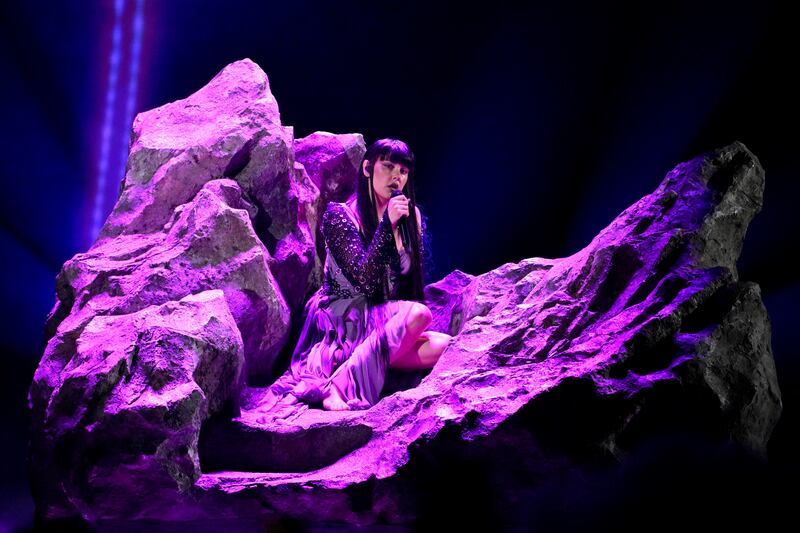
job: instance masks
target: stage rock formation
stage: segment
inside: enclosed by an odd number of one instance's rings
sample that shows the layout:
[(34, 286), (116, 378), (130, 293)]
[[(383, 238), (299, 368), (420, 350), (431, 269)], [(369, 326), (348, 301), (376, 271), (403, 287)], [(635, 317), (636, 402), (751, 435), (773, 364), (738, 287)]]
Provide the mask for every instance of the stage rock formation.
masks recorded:
[(88, 520), (150, 518), (181, 520), (214, 517), (288, 516), (311, 521), (334, 520), (356, 524), (410, 522), (425, 503), (419, 498), (439, 462), (477, 460), (508, 481), (496, 487), (498, 501), (513, 505), (515, 491), (593, 464), (615, 463), (658, 433), (689, 432), (716, 443), (731, 443), (761, 458), (782, 409), (770, 344), (770, 322), (757, 284), (737, 279), (736, 263), (749, 222), (761, 208), (765, 175), (755, 156), (739, 142), (678, 165), (655, 190), (624, 211), (580, 252), (562, 259), (530, 258), (475, 277), (458, 270), (425, 288), (434, 328), (456, 336), (432, 371), (391, 372), (381, 401), (367, 411), (327, 412), (300, 403), (265, 412), (258, 405), (269, 377), (281, 375), (293, 318), (322, 278), (318, 221), (325, 204), (351, 192), (365, 146), (361, 136), (319, 133), (294, 141), (292, 129), (283, 126), (265, 74), (249, 59), (230, 64), (204, 88), (188, 98), (137, 116), (127, 171), (117, 204), (92, 249), (68, 261), (57, 278), (57, 302), (47, 322), (48, 344), (29, 391), (32, 425), (30, 468), (38, 515), (45, 518), (81, 516)]

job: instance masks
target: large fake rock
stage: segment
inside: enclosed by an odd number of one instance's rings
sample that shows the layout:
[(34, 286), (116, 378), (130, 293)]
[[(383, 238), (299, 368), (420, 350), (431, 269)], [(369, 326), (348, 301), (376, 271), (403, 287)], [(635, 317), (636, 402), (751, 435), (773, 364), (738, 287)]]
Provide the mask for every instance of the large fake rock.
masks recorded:
[(221, 290), (211, 290), (129, 314), (110, 316), (95, 316), (84, 327), (67, 364), (57, 373), (44, 376), (49, 367), (39, 367), (36, 380), (49, 379), (54, 389), (33, 424), (32, 465), (38, 474), (32, 477), (33, 491), (39, 502), (47, 501), (47, 514), (50, 518), (72, 516), (76, 507), (84, 515), (103, 514), (102, 509), (112, 509), (115, 514), (123, 502), (143, 496), (157, 500), (178, 490), (189, 490), (201, 475), (197, 447), (202, 421), (223, 409), (238, 391), (235, 387), (244, 362), (242, 341)]
[[(317, 259), (308, 223), (316, 224), (319, 190), (294, 161), (294, 128), (282, 126), (277, 102), (271, 92), (266, 74), (251, 60), (242, 60), (227, 66), (203, 88), (189, 97), (137, 115), (134, 121), (126, 174), (117, 203), (105, 223), (95, 246), (124, 235), (158, 233), (170, 218), (175, 208), (192, 200), (206, 182), (220, 178), (230, 178), (238, 183), (246, 199), (257, 208), (256, 230), (269, 252), (268, 263), (290, 309), (295, 311), (302, 307), (308, 283), (320, 280), (321, 263)], [(353, 166), (351, 180), (356, 179)]]
[(50, 318), (51, 324), (62, 311), (68, 314), (58, 324), (47, 345), (40, 369), (47, 368), (42, 381), (35, 380), (31, 394), (35, 401), (46, 402), (51, 392), (50, 376), (57, 376), (60, 368), (67, 363), (83, 328), (96, 315), (126, 314), (205, 290), (218, 288), (224, 291), (229, 308), (235, 319), (245, 345), (248, 374), (267, 374), (289, 333), (290, 314), (267, 264), (269, 254), (255, 234), (251, 221), (257, 210), (244, 199), (237, 183), (226, 179), (209, 181), (187, 204), (176, 207), (171, 218), (157, 233), (123, 235), (97, 243), (86, 253), (78, 254), (64, 265), (57, 279), (58, 302)]
[[(191, 305), (208, 305), (206, 312), (224, 321), (224, 314), (233, 318), (226, 342), (241, 344), (242, 371), (218, 376), (229, 380), (206, 392), (209, 406), (223, 405), (228, 417), (239, 412), (239, 393), (246, 382), (262, 383), (273, 378), (274, 364), (290, 336), (292, 315), (303, 309), (305, 295), (320, 285), (322, 263), (314, 247), (321, 197), (313, 179), (334, 174), (343, 185), (355, 183), (357, 160), (364, 151), (362, 136), (321, 134), (328, 142), (321, 143), (317, 134), (295, 141), (291, 127), (283, 127), (265, 73), (251, 61), (243, 60), (227, 66), (205, 87), (190, 97), (138, 115), (134, 123), (127, 169), (118, 200), (94, 245), (66, 262), (56, 280), (57, 300), (46, 324), (46, 349), (29, 390), (29, 404), (32, 411), (31, 476), (40, 517), (90, 515), (99, 485), (85, 477), (93, 470), (69, 462), (82, 450), (89, 449), (105, 403), (123, 369), (113, 361), (114, 351), (97, 351), (94, 364), (84, 364), (81, 350), (90, 324), (102, 317), (129, 317), (158, 305), (169, 311), (169, 305), (210, 290), (221, 290), (225, 305), (214, 299)], [(194, 442), (181, 452), (158, 456), (164, 472), (174, 479), (172, 489), (184, 488), (196, 478), (197, 451)], [(124, 491), (128, 460), (123, 447), (116, 458), (110, 449), (101, 459), (108, 473), (119, 467), (120, 491)], [(136, 444), (149, 457), (163, 446), (160, 432), (135, 431)], [(162, 365), (181, 367), (190, 350), (164, 351)], [(160, 328), (145, 334), (147, 341), (172, 346), (171, 333)], [(312, 177), (294, 157), (295, 142), (313, 166)], [(112, 377), (95, 385), (95, 368), (108, 363)], [(217, 406), (205, 411), (197, 407), (194, 430)], [(80, 416), (63, 411), (74, 400), (70, 409), (82, 409)], [(162, 386), (158, 379), (149, 386), (154, 394)], [(129, 344), (135, 355), (140, 339)], [(185, 413), (164, 414), (168, 421)], [(141, 475), (161, 479), (153, 470)], [(186, 456), (194, 461), (188, 469)], [(178, 401), (174, 409), (186, 408)]]
[(354, 177), (353, 169), (358, 169), (366, 149), (362, 135), (357, 134), (339, 135), (326, 132), (316, 132), (302, 139), (296, 141), (294, 147), (296, 160), (301, 163), (308, 173), (310, 178), (326, 202), (331, 201), (342, 202), (348, 199), (351, 194), (355, 192), (357, 183)]
[[(267, 252), (254, 233), (250, 220), (256, 209), (243, 199), (237, 183), (222, 179), (208, 182), (189, 203), (178, 207), (160, 233), (118, 236), (68, 260), (58, 277), (59, 306), (69, 306), (69, 314), (63, 318), (49, 340), (29, 391), (33, 430), (31, 471), (36, 499), (47, 502), (48, 516), (71, 515), (81, 501), (95, 501), (92, 493), (71, 494), (69, 486), (88, 483), (89, 470), (73, 470), (73, 455), (91, 445), (94, 424), (105, 417), (103, 405), (120, 379), (128, 380), (141, 342), (163, 346), (157, 365), (180, 368), (203, 354), (192, 355), (193, 342), (180, 340), (186, 347), (174, 349), (173, 332), (162, 328), (141, 330), (138, 315), (159, 306), (163, 314), (170, 315), (176, 303), (214, 288), (215, 299), (190, 300), (198, 319), (209, 316), (226, 324), (223, 346), (239, 346), (232, 353), (241, 359), (242, 371), (215, 374), (222, 380), (206, 392), (213, 412), (228, 401), (228, 412), (236, 412), (245, 371), (266, 371), (288, 335), (289, 312), (266, 265)], [(88, 355), (81, 351), (87, 345), (103, 347), (90, 327), (103, 325), (107, 337), (120, 336), (117, 346), (126, 349), (130, 363), (119, 363), (120, 355), (113, 350), (97, 350)], [(138, 447), (150, 450), (161, 449), (161, 440), (169, 427), (168, 423), (160, 433), (136, 432)], [(165, 472), (183, 471), (185, 458), (167, 455), (161, 458)], [(162, 379), (155, 373), (151, 382), (138, 383), (140, 395), (159, 391)], [(191, 330), (190, 315), (178, 313), (174, 327)], [(95, 371), (107, 365), (110, 378), (95, 384)], [(169, 387), (192, 392), (191, 372), (185, 382)], [(114, 460), (110, 451), (103, 461), (125, 463), (123, 451)], [(203, 416), (192, 421), (195, 431), (207, 414), (203, 410)], [(194, 443), (185, 453), (198, 460)], [(68, 411), (81, 408), (78, 417)], [(173, 414), (161, 414), (169, 419)]]
[(189, 97), (137, 115), (134, 122), (126, 173), (118, 201), (102, 229), (98, 242), (121, 235), (158, 232), (170, 218), (175, 208), (191, 200), (207, 181), (222, 177), (234, 178), (259, 209), (270, 205), (270, 231), (275, 239), (282, 239), (296, 224), (296, 200), (287, 198), (293, 167), (293, 129), (281, 126), (278, 105), (270, 91), (268, 78), (254, 62), (244, 60), (229, 65), (213, 78), (210, 83)]

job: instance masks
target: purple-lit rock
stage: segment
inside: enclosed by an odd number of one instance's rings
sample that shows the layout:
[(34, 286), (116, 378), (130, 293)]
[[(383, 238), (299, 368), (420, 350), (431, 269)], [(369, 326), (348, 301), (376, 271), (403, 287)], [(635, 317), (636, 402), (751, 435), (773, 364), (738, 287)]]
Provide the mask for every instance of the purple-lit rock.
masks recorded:
[(40, 385), (55, 377), (74, 351), (74, 345), (88, 321), (97, 315), (115, 315), (132, 313), (150, 306), (180, 299), (187, 295), (210, 289), (222, 289), (244, 342), (248, 375), (268, 374), (289, 333), (290, 312), (267, 265), (269, 254), (254, 232), (251, 221), (257, 210), (244, 199), (237, 183), (227, 179), (210, 180), (187, 204), (178, 206), (160, 231), (152, 234), (127, 234), (95, 244), (88, 252), (77, 255), (66, 263), (57, 279), (58, 301), (47, 326), (55, 333), (49, 340), (32, 392), (34, 400), (45, 402), (50, 395), (50, 386), (39, 390)]
[(95, 316), (83, 328), (69, 360), (58, 373), (45, 375), (52, 367), (39, 366), (35, 382), (48, 378), (53, 389), (45, 405), (37, 408), (31, 467), (40, 474), (32, 479), (33, 489), (47, 506), (49, 517), (68, 517), (78, 511), (85, 515), (94, 514), (93, 508), (114, 507), (141, 494), (157, 499), (175, 491), (190, 489), (201, 474), (196, 448), (202, 422), (235, 401), (240, 373), (244, 365), (243, 342), (221, 290), (209, 290), (128, 314)]
[(435, 464), (457, 461), (461, 470), (476, 460), (504, 482), (493, 487), (510, 507), (521, 487), (539, 486), (586, 465), (622, 461), (655, 434), (673, 431), (693, 432), (712, 442), (730, 442), (762, 458), (782, 407), (770, 345), (770, 322), (757, 284), (737, 279), (736, 264), (748, 224), (761, 207), (765, 175), (756, 158), (740, 142), (676, 166), (656, 189), (623, 212), (580, 252), (562, 259), (531, 258), (476, 276), (457, 271), (426, 287), (426, 300), (434, 315), (431, 328), (456, 337), (431, 371), (391, 372), (380, 402), (367, 411), (328, 412), (290, 401), (266, 412), (258, 406), (264, 388), (243, 385), (237, 372), (265, 371), (286, 342), (290, 315), (319, 283), (319, 214), (327, 201), (352, 190), (364, 144), (360, 136), (317, 133), (297, 142), (281, 122), (264, 73), (249, 60), (232, 64), (194, 96), (137, 116), (126, 180), (118, 202), (96, 244), (66, 263), (57, 281), (58, 302), (48, 321), (48, 344), (30, 390), (33, 427), (31, 454), (37, 512), (44, 517), (193, 519), (211, 517), (289, 516), (303, 520), (333, 520), (356, 524), (412, 522), (420, 510), (418, 495), (435, 482)]
[(278, 105), (270, 91), (267, 76), (252, 61), (246, 60), (231, 64), (212, 79), (210, 83), (189, 97), (140, 114), (134, 120), (126, 173), (118, 201), (103, 227), (98, 243), (118, 235), (158, 232), (170, 218), (174, 209), (192, 199), (207, 181), (223, 177), (235, 178), (245, 192), (260, 206), (268, 205), (270, 199), (280, 194), (281, 202), (276, 202), (270, 216), (278, 222), (274, 237), (281, 238), (296, 222), (295, 205), (286, 198), (292, 169), (292, 129), (281, 126)]
[[(48, 409), (61, 392), (65, 369), (75, 361), (88, 324), (98, 316), (126, 316), (209, 290), (221, 290), (245, 359), (236, 383), (221, 384), (240, 392), (246, 381), (261, 382), (272, 377), (274, 362), (288, 340), (292, 312), (302, 308), (309, 286), (321, 281), (321, 262), (316, 251), (314, 235), (319, 211), (319, 191), (301, 164), (294, 161), (292, 128), (283, 128), (264, 72), (249, 60), (228, 65), (210, 84), (187, 99), (136, 116), (126, 176), (119, 198), (98, 239), (89, 250), (66, 261), (56, 281), (57, 300), (46, 324), (46, 348), (30, 389), (33, 429), (31, 448), (34, 491), (42, 515), (68, 516), (85, 507), (79, 502), (95, 498), (62, 481), (74, 475), (69, 464), (59, 464), (58, 451), (64, 449), (63, 438), (52, 434), (51, 427), (72, 427), (77, 435), (104, 416), (102, 395), (114, 392), (104, 388), (95, 391), (98, 407), (79, 420)], [(335, 135), (325, 147), (315, 150), (323, 159), (338, 160), (360, 142), (344, 135), (337, 147)], [(239, 394), (230, 401), (231, 414), (238, 412)], [(339, 177), (345, 182), (346, 167), (340, 163)], [(349, 180), (355, 182), (357, 172), (353, 163)], [(196, 459), (195, 445), (186, 452)], [(163, 356), (182, 358), (183, 352)]]
[(208, 181), (223, 178), (235, 179), (250, 203), (257, 208), (256, 230), (270, 253), (268, 262), (290, 308), (295, 311), (303, 305), (304, 290), (310, 281), (319, 280), (320, 265), (315, 253), (313, 236), (308, 233), (308, 227), (299, 223), (304, 217), (314, 221), (319, 191), (294, 161), (294, 128), (282, 126), (277, 102), (271, 92), (266, 74), (251, 60), (241, 60), (226, 67), (204, 87), (189, 97), (140, 114), (134, 120), (126, 173), (117, 203), (104, 225), (95, 246), (121, 235), (158, 233), (171, 217), (175, 208), (190, 201)]
[(357, 184), (358, 168), (366, 148), (362, 135), (352, 134), (338, 135), (326, 132), (316, 132), (302, 139), (296, 140), (294, 147), (296, 161), (300, 162), (306, 170), (323, 198), (327, 201), (343, 202), (354, 192)]

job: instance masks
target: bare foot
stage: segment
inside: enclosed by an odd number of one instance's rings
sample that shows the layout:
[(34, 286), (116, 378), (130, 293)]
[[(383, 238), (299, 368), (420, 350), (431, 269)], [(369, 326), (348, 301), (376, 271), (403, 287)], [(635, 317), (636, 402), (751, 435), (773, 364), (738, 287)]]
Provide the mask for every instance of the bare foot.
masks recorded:
[(331, 383), (329, 391), (329, 396), (322, 400), (324, 409), (333, 411), (346, 410), (350, 410), (348, 404), (344, 402), (335, 384)]

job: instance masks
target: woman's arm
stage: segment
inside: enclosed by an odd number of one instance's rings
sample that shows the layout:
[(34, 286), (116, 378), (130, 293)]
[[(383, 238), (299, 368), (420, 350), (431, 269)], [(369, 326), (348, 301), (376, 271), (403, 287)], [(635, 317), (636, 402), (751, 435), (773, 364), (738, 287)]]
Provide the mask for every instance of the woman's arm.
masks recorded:
[(388, 262), (392, 248), (395, 244), (390, 220), (387, 209), (378, 225), (371, 243), (365, 248), (357, 229), (340, 204), (330, 203), (322, 218), (322, 232), (328, 249), (346, 277), (358, 291), (371, 297), (383, 293), (383, 277), (385, 266)]

